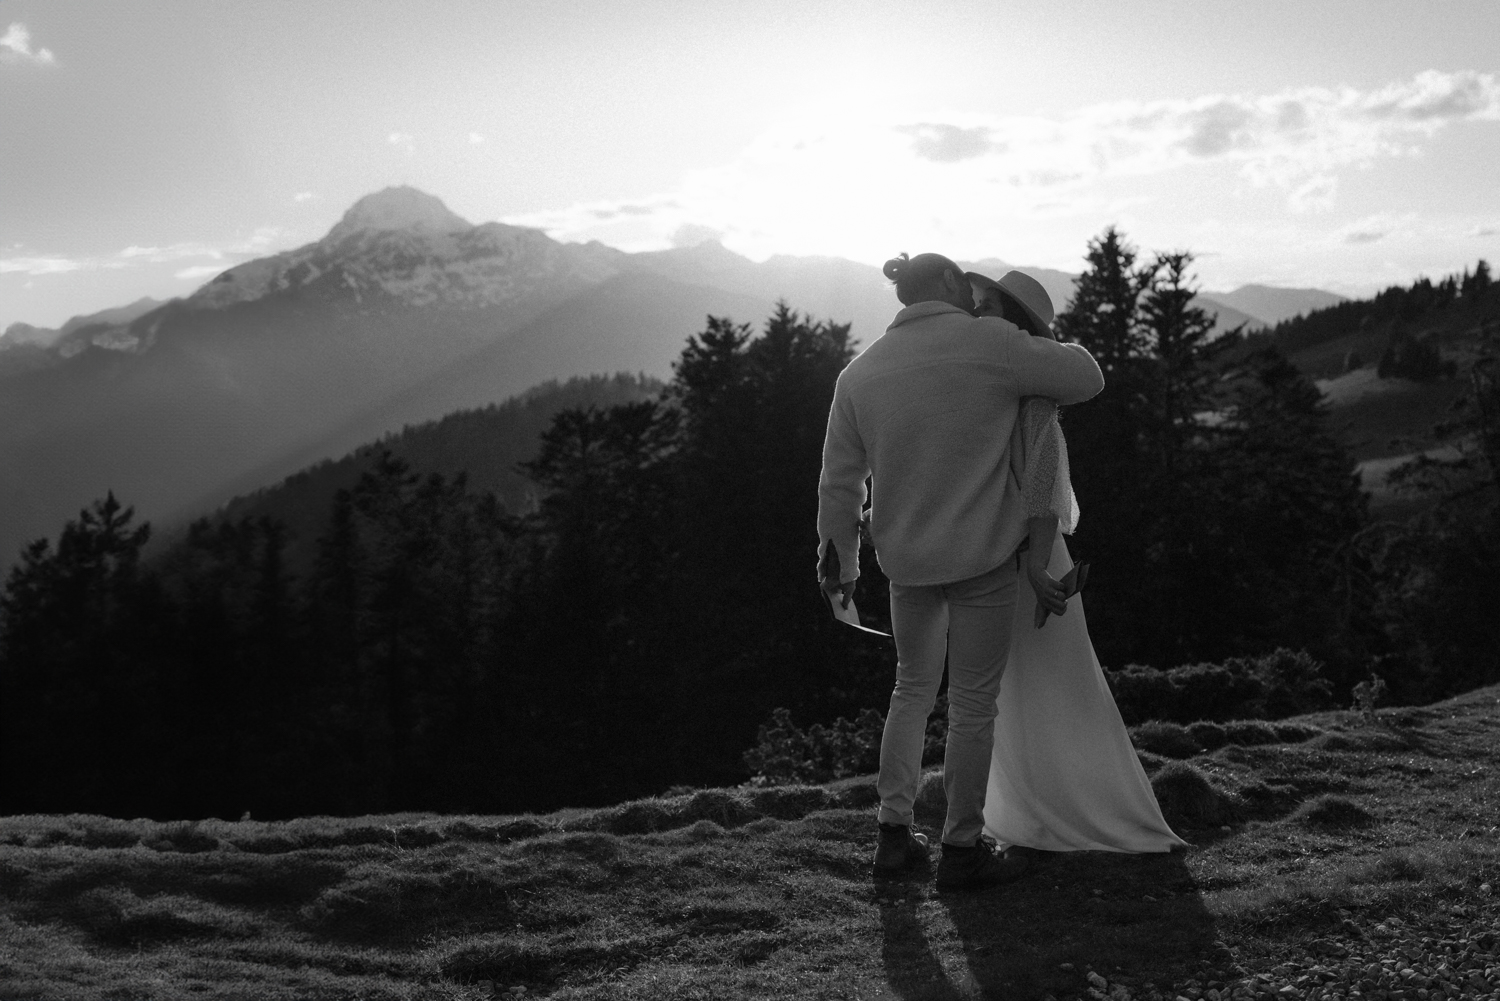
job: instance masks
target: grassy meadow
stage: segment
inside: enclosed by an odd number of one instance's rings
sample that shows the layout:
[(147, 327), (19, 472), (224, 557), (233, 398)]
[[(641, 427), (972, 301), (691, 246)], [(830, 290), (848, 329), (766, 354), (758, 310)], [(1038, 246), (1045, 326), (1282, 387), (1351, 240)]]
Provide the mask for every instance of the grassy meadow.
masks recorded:
[[(928, 870), (894, 882), (871, 879), (874, 791), (869, 777), (821, 786), (699, 790), (602, 809), (510, 817), (417, 815), (164, 823), (85, 816), (0, 817), (0, 999), (478, 999), (497, 995), (581, 999), (756, 998), (1153, 998), (1500, 997), (1500, 828), (1500, 686), (1430, 706), (1381, 710), (1374, 721), (1346, 711), (1299, 717), (1300, 727), (1243, 728), (1248, 737), (1178, 759), (1143, 753), (1165, 810), (1194, 847), (1181, 854), (1133, 857), (1101, 853), (1043, 856), (1024, 881), (984, 895), (937, 895)], [(941, 783), (925, 779), (918, 821), (935, 837), (942, 818)]]

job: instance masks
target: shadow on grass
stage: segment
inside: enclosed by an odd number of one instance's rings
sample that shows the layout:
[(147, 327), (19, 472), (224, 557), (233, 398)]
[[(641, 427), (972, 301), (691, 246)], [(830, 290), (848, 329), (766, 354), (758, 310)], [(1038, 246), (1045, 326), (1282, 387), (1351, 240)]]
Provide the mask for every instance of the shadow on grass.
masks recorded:
[[(917, 1001), (956, 998), (1042, 999), (1050, 994), (1060, 998), (1079, 997), (1098, 984), (1087, 979), (1091, 973), (1136, 991), (1148, 983), (1163, 991), (1189, 979), (1214, 979), (1214, 971), (1231, 961), (1218, 940), (1215, 921), (1202, 902), (1182, 854), (1129, 855), (1098, 852), (1041, 854), (1025, 877), (1012, 885), (981, 893), (935, 895), (928, 884), (912, 887), (882, 910), (882, 959), (890, 996)], [(952, 923), (957, 943), (934, 941), (918, 916), (920, 907), (941, 906)]]
[(903, 895), (881, 909), (882, 943), (881, 958), (888, 983), (896, 997), (940, 1001), (957, 1000), (963, 996), (948, 978), (943, 966), (931, 946), (918, 913), (922, 900), (915, 896)]

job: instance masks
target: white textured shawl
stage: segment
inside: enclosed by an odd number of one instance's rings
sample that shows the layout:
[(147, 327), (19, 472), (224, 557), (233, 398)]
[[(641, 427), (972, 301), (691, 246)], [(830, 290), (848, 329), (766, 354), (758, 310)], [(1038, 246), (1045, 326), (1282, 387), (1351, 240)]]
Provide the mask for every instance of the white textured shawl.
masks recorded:
[(1032, 396), (1022, 400), (1013, 443), (1012, 458), (1017, 476), (1020, 481), (1028, 519), (1056, 514), (1061, 532), (1071, 534), (1077, 527), (1081, 512), (1071, 485), (1066, 441), (1058, 419), (1058, 409), (1055, 399)]

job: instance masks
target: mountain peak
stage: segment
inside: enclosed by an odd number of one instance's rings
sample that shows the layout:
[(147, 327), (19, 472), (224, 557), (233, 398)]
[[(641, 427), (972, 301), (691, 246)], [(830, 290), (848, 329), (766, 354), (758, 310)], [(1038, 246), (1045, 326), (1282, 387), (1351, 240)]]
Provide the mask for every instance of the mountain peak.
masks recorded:
[(367, 230), (412, 230), (441, 233), (461, 232), (473, 228), (471, 224), (453, 212), (438, 198), (412, 187), (403, 185), (390, 187), (363, 197), (354, 203), (329, 233), (327, 240), (336, 241), (357, 232)]

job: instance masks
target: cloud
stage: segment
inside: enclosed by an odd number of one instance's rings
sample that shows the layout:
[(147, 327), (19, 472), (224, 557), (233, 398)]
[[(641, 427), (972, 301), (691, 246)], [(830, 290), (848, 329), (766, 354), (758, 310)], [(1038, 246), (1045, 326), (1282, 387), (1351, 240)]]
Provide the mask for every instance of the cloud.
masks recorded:
[(1264, 94), (1218, 94), (1153, 101), (1113, 101), (1051, 116), (942, 115), (810, 108), (775, 124), (727, 163), (687, 174), (673, 190), (627, 200), (581, 204), (505, 220), (544, 229), (559, 239), (598, 239), (626, 249), (660, 249), (689, 223), (722, 233), (726, 246), (753, 257), (779, 253), (839, 254), (873, 261), (889, 255), (888, 242), (943, 246), (958, 254), (968, 239), (978, 257), (1001, 252), (993, 234), (1019, 240), (1021, 231), (1040, 232), (1048, 222), (1115, 220), (1129, 226), (1131, 207), (1147, 194), (1142, 178), (1183, 176), (1176, 197), (1223, 197), (1237, 183), (1279, 190), (1289, 213), (1324, 213), (1336, 205), (1344, 172), (1417, 152), (1437, 133), (1465, 122), (1500, 122), (1500, 82), (1493, 73), (1427, 71), (1376, 89), (1296, 87)]
[(308, 202), (314, 200), (318, 197), (314, 192), (308, 191), (304, 191), (293, 194), (293, 201), (299, 204)]
[(1312, 177), (1293, 190), (1288, 200), (1289, 207), (1296, 213), (1332, 210), (1338, 187), (1338, 178), (1332, 174), (1321, 173)]
[(470, 144), (478, 145), (485, 143), (485, 136), (476, 132), (470, 132), (468, 135), (468, 140)]
[(1334, 234), (1336, 241), (1345, 245), (1357, 246), (1384, 241), (1394, 237), (1402, 238), (1409, 242), (1414, 238), (1436, 238), (1450, 242), (1456, 234), (1453, 227), (1422, 221), (1416, 214), (1408, 213), (1400, 216), (1387, 212), (1382, 212), (1358, 220), (1341, 227)]
[(952, 163), (981, 156), (993, 149), (994, 141), (988, 128), (983, 127), (967, 128), (945, 123), (919, 123), (914, 125), (900, 126), (897, 130), (913, 136), (912, 147), (917, 156), (939, 163)]
[(179, 279), (192, 280), (215, 276), (227, 269), (222, 263), (212, 265), (193, 265), (175, 272), (174, 277)]
[(0, 39), (0, 62), (47, 66), (54, 65), (56, 61), (52, 50), (45, 48), (32, 48), (30, 31), (21, 22), (12, 22)]
[(72, 259), (60, 257), (34, 257), (18, 256), (7, 258), (0, 258), (0, 274), (9, 273), (22, 273), (34, 276), (39, 275), (63, 273), (85, 269), (85, 263)]
[(1475, 226), (1467, 235), (1474, 237), (1487, 237), (1500, 235), (1500, 228), (1485, 226)]
[(393, 131), (388, 134), (386, 142), (391, 145), (405, 148), (409, 153), (414, 149), (414, 135), (400, 131)]
[(218, 245), (196, 242), (182, 242), (161, 246), (130, 245), (112, 254), (73, 256), (25, 254), (19, 246), (13, 247), (14, 256), (0, 256), (0, 273), (22, 273), (33, 276), (83, 271), (116, 270), (155, 264), (167, 264), (182, 260), (208, 259), (219, 263), (189, 266), (176, 274), (183, 278), (187, 272), (205, 269), (217, 273), (244, 259), (261, 255), (287, 234), (275, 227), (259, 227), (248, 237)]

